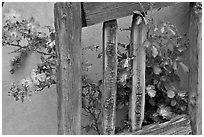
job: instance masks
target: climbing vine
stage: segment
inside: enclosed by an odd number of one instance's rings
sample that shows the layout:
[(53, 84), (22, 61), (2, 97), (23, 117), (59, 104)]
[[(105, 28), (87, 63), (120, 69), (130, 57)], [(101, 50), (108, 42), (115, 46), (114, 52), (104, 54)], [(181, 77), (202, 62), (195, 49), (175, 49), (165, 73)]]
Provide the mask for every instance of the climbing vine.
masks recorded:
[[(153, 24), (153, 19), (147, 19), (148, 33), (148, 37), (144, 44), (146, 52), (146, 92), (145, 119), (143, 123), (144, 125), (169, 120), (176, 115), (183, 113), (187, 113), (187, 92), (178, 88), (177, 83), (180, 83), (180, 76), (176, 73), (180, 65), (184, 72), (189, 71), (187, 66), (184, 64), (182, 56), (188, 48), (188, 40), (185, 35), (181, 36), (173, 24), (165, 22), (158, 25)], [(23, 79), (18, 83), (12, 83), (9, 93), (9, 96), (13, 97), (16, 101), (23, 101), (33, 95), (34, 93), (50, 87), (51, 85), (56, 84), (56, 65), (55, 42), (55, 31), (53, 27), (49, 26), (41, 27), (39, 23), (32, 17), (28, 20), (21, 18), (20, 14), (13, 10), (9, 13), (5, 14), (5, 22), (2, 33), (2, 45), (13, 47), (16, 49), (10, 53), (17, 55), (11, 60), (11, 74), (14, 74), (22, 65), (27, 56), (35, 52), (41, 55), (41, 62), (31, 71), (30, 75)], [(100, 134), (101, 134), (101, 102), (102, 90), (101, 92), (102, 79), (97, 83), (95, 83), (89, 79), (86, 73), (92, 65), (86, 62), (82, 62), (83, 75), (82, 78), (82, 101), (83, 115), (90, 118), (91, 124), (81, 127), (88, 131), (93, 130)], [(131, 79), (131, 72), (130, 61), (136, 57), (128, 57), (129, 44), (117, 43), (121, 50), (118, 50), (118, 67), (117, 90), (116, 110), (128, 107), (129, 99), (129, 95), (131, 91), (132, 84)], [(127, 116), (122, 122), (123, 123), (121, 127), (116, 127), (116, 132), (120, 132), (129, 129), (130, 124)], [(93, 50), (99, 48), (94, 46), (90, 46), (83, 49), (84, 50)], [(101, 59), (102, 54), (99, 54), (98, 58)]]

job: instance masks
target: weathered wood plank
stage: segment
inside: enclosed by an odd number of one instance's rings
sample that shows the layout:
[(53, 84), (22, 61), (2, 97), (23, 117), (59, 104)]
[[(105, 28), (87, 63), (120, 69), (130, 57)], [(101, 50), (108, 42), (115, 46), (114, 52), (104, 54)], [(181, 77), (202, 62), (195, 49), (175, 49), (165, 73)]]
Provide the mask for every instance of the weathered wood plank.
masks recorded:
[(115, 127), (116, 101), (116, 94), (117, 88), (116, 84), (117, 80), (117, 29), (118, 29), (116, 20), (112, 20), (110, 21), (104, 22), (103, 27), (103, 94), (103, 113), (102, 111), (103, 117), (102, 121), (103, 125), (103, 134), (106, 135), (115, 134)]
[(196, 6), (196, 3), (190, 3), (190, 22), (189, 35), (190, 43), (189, 52), (190, 56), (189, 61), (190, 68), (189, 77), (189, 111), (191, 122), (192, 133), (201, 135), (202, 133), (202, 13), (197, 12)]
[(56, 30), (56, 42), (57, 64), (57, 93), (58, 99), (57, 97), (58, 103), (58, 134), (80, 134), (81, 128), (81, 3), (73, 3), (69, 2), (67, 3), (56, 3), (54, 6), (55, 28)]
[[(143, 7), (145, 12), (146, 11), (150, 9), (150, 3), (146, 2), (141, 2), (141, 4), (138, 2), (84, 2), (83, 5), (84, 10), (85, 14), (86, 22), (85, 24), (88, 26), (96, 24), (102, 22), (110, 20), (127, 16), (132, 15), (133, 11), (137, 10), (138, 11), (143, 11)], [(152, 3), (152, 7), (153, 9), (165, 7), (174, 5), (177, 3), (175, 2), (150, 2)], [(85, 27), (84, 25), (83, 27)]]
[(179, 115), (173, 118), (169, 121), (162, 123), (156, 123), (152, 124), (142, 127), (142, 129), (134, 132), (124, 132), (118, 135), (187, 135), (191, 134), (190, 118), (186, 115)]
[[(131, 30), (131, 34), (130, 38), (131, 38), (129, 55), (131, 59), (131, 57), (135, 57), (132, 62), (131, 64), (132, 68), (132, 75), (133, 73), (132, 80), (132, 91), (130, 99), (130, 104), (129, 102), (130, 107), (129, 112), (131, 123), (131, 130), (134, 131), (139, 129), (142, 127), (142, 123), (144, 118), (145, 95), (145, 70), (146, 56), (145, 49), (143, 45), (144, 40), (145, 41), (147, 34), (147, 30), (145, 22), (142, 16), (141, 16), (137, 14), (133, 14), (133, 18)], [(141, 19), (141, 22), (138, 21)]]

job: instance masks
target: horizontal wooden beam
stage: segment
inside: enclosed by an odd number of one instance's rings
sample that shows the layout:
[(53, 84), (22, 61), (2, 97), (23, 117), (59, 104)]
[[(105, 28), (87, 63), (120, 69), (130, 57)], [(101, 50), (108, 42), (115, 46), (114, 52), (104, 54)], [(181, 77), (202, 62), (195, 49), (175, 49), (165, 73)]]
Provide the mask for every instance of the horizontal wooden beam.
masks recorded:
[(145, 126), (140, 130), (133, 132), (125, 132), (117, 134), (119, 135), (187, 135), (191, 134), (190, 118), (186, 115), (179, 115), (173, 118), (169, 121), (161, 123), (156, 123)]
[(110, 20), (127, 16), (132, 15), (133, 11), (147, 11), (152, 8), (149, 6), (151, 5), (153, 9), (155, 9), (170, 6), (177, 4), (176, 2), (150, 2), (152, 3), (144, 2), (140, 2), (142, 3), (136, 2), (85, 2), (83, 3), (82, 4), (82, 9), (83, 13), (81, 14), (85, 14), (85, 20), (82, 21), (84, 25), (82, 26), (84, 27), (92, 25)]

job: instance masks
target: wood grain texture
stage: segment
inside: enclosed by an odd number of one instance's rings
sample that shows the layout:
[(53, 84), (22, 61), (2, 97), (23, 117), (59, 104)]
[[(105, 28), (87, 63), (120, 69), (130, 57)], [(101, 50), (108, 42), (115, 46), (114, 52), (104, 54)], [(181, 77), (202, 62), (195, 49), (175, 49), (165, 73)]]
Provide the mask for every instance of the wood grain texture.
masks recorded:
[(55, 28), (56, 32), (56, 42), (57, 64), (57, 90), (58, 110), (57, 114), (58, 118), (58, 134), (67, 134), (71, 135), (80, 134), (81, 128), (81, 3), (73, 3), (69, 2), (67, 3), (56, 3), (54, 6)]
[(201, 135), (202, 133), (202, 17), (202, 13), (196, 13), (195, 3), (190, 3), (190, 20), (189, 37), (190, 43), (189, 52), (190, 56), (189, 61), (190, 68), (189, 77), (189, 101), (188, 99), (189, 105), (189, 111), (191, 123), (192, 133), (196, 135)]
[[(85, 24), (88, 26), (96, 24), (102, 22), (106, 21), (123, 17), (128, 16), (133, 14), (133, 11), (146, 11), (150, 9), (150, 3), (146, 2), (141, 2), (141, 4), (138, 2), (84, 2), (83, 5), (84, 10), (85, 14), (86, 22)], [(151, 2), (152, 4), (152, 8), (155, 9), (170, 6), (177, 4), (176, 2)], [(87, 26), (82, 26), (85, 27)]]
[[(130, 38), (131, 38), (130, 46), (129, 57), (134, 57), (134, 58), (131, 64), (132, 68), (132, 75), (133, 73), (132, 80), (132, 91), (130, 99), (130, 107), (129, 112), (131, 123), (131, 130), (134, 131), (140, 129), (141, 129), (143, 120), (144, 118), (145, 95), (145, 72), (146, 56), (145, 49), (143, 45), (144, 40), (145, 41), (147, 34), (147, 30), (146, 25), (144, 20), (141, 16), (137, 14), (133, 14), (133, 18), (131, 30), (131, 34)], [(138, 24), (138, 23), (139, 18), (143, 20)]]
[(152, 124), (142, 127), (143, 128), (139, 130), (134, 132), (125, 132), (118, 134), (121, 135), (187, 135), (191, 134), (192, 130), (191, 132), (190, 120), (189, 116), (185, 115), (179, 115), (173, 118), (169, 121), (162, 123), (156, 123)]
[(115, 130), (116, 106), (116, 96), (117, 88), (116, 84), (117, 80), (117, 29), (118, 29), (116, 20), (112, 20), (110, 21), (104, 22), (103, 27), (103, 90), (102, 94), (103, 98), (103, 104), (102, 115), (103, 115), (102, 119), (103, 129), (103, 133), (104, 135), (108, 135), (115, 134)]

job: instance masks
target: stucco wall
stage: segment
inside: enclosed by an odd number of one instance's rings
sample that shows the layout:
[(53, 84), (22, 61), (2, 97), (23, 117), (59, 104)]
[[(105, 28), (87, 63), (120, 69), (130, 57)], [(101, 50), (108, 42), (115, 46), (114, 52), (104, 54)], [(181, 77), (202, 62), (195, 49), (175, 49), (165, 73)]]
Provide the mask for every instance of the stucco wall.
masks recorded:
[[(31, 99), (31, 101), (27, 101), (24, 103), (19, 102), (15, 102), (13, 99), (8, 97), (9, 86), (11, 82), (20, 80), (28, 75), (33, 67), (35, 67), (35, 64), (39, 62), (39, 56), (36, 54), (31, 55), (26, 61), (25, 66), (20, 69), (16, 74), (12, 75), (9, 72), (10, 68), (9, 63), (10, 59), (14, 56), (12, 54), (8, 54), (13, 48), (3, 47), (2, 50), (2, 134), (34, 134), (36, 135), (45, 134), (49, 135), (57, 133), (57, 113), (55, 85), (51, 87), (40, 93), (34, 94)], [(96, 58), (101, 49), (102, 41), (101, 42), (102, 34), (102, 24), (98, 24), (87, 28), (83, 28), (82, 33), (82, 46), (97, 45), (101, 46), (99, 52), (86, 52), (85, 59), (94, 64), (93, 65), (88, 75), (96, 81), (101, 78), (102, 72), (102, 61)], [(3, 9), (3, 14), (7, 12), (10, 9), (14, 9), (20, 12), (23, 16), (27, 18), (33, 16), (39, 21), (41, 25), (52, 25), (54, 21), (53, 20), (53, 3), (5, 3)], [(155, 13), (156, 20), (167, 20), (175, 24), (179, 30), (182, 34), (187, 32), (188, 28), (188, 4), (180, 4), (176, 6), (163, 9)], [(127, 17), (118, 19), (118, 24), (119, 28), (128, 28), (131, 24), (131, 16)], [(124, 31), (119, 33), (119, 42), (125, 43), (129, 42), (129, 31)], [(179, 70), (179, 74), (182, 78), (181, 86), (186, 88), (188, 84), (187, 80), (188, 76)], [(122, 117), (125, 113), (126, 109), (124, 109), (124, 113), (120, 112), (118, 117)], [(89, 122), (82, 117), (83, 123)], [(119, 120), (116, 122), (119, 124)]]

